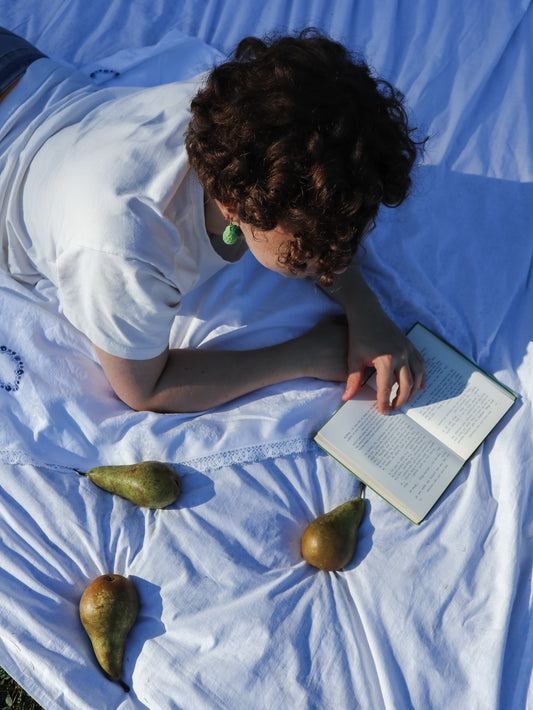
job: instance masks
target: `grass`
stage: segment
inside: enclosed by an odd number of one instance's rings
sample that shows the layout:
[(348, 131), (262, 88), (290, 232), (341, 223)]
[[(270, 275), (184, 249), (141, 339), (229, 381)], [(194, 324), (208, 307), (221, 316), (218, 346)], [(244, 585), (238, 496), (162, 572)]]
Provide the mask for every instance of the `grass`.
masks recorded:
[(0, 668), (0, 710), (43, 710), (6, 672)]

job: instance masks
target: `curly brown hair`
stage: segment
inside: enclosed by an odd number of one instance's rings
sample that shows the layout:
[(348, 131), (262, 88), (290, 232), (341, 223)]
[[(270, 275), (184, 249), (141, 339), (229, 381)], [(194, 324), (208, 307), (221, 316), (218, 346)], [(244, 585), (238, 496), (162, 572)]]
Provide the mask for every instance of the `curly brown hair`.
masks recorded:
[(310, 259), (317, 258), (317, 271), (323, 284), (331, 283), (333, 272), (348, 265), (366, 233), (373, 228), (380, 204), (395, 208), (407, 197), (411, 183), (410, 173), (422, 144), (412, 139), (413, 129), (409, 127), (402, 94), (387, 81), (373, 77), (364, 59), (311, 28), (295, 36), (274, 36), (263, 40), (249, 36), (240, 42), (231, 59), (212, 70), (191, 104), (192, 117), (185, 140), (189, 159), (207, 195), (235, 207), (239, 220), (265, 232), (279, 225), (294, 235), (278, 258), (294, 272), (303, 270)]

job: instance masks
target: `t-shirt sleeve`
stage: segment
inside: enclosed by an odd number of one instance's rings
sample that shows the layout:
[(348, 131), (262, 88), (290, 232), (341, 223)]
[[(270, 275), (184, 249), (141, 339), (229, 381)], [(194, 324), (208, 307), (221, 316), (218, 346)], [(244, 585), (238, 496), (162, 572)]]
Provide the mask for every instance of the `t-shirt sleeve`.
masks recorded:
[(135, 258), (130, 258), (94, 249), (73, 245), (62, 252), (57, 263), (58, 284), (63, 312), (67, 319), (90, 339), (92, 343), (109, 354), (126, 359), (140, 360), (156, 357), (168, 347), (170, 330), (181, 298), (179, 291), (152, 265)]

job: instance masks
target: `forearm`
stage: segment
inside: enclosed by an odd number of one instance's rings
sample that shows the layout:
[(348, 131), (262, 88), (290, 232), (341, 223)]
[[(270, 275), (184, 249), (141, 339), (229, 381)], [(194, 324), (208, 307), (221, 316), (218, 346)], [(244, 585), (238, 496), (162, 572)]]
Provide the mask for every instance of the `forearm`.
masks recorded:
[(302, 361), (302, 352), (297, 346), (297, 339), (280, 344), (255, 350), (235, 351), (196, 349), (170, 350), (166, 364), (159, 378), (150, 391), (145, 392), (140, 408), (160, 412), (189, 412), (202, 411), (225, 403), (259, 388), (306, 375), (306, 363)]
[(341, 381), (346, 377), (346, 324), (341, 318), (325, 318), (308, 331), (290, 340), (261, 349), (238, 351), (228, 351), (201, 349), (185, 349), (167, 350), (151, 360), (127, 360), (109, 354), (95, 346), (95, 350), (111, 385), (118, 397), (133, 409), (163, 412), (196, 412), (211, 408), (263, 387), (301, 377), (312, 377), (324, 380)]
[(375, 316), (384, 316), (385, 314), (376, 295), (368, 285), (362, 275), (358, 267), (353, 262), (345, 272), (336, 276), (332, 285), (323, 289), (327, 295), (341, 305), (345, 312), (349, 323), (355, 328), (371, 314)]

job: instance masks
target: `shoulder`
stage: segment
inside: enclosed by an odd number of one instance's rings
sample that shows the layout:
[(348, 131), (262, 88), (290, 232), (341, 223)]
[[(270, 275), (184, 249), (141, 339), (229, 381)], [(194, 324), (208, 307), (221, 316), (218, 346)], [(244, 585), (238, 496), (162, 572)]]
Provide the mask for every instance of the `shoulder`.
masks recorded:
[(83, 119), (65, 127), (50, 137), (34, 157), (28, 171), (24, 188), (24, 209), (31, 218), (35, 229), (47, 228), (55, 241), (69, 243), (74, 239), (83, 244), (107, 250), (120, 235), (127, 234), (131, 237), (144, 229), (144, 222), (162, 214), (166, 204), (188, 171), (188, 164), (183, 138), (189, 119), (185, 88), (177, 84), (144, 90), (115, 93), (102, 97), (102, 103), (89, 112)]
[(97, 249), (81, 248), (74, 246), (62, 253), (57, 262), (57, 282), (64, 314), (69, 321), (89, 338), (91, 342), (110, 354), (124, 358), (141, 359), (154, 357), (167, 347), (171, 326), (181, 299), (180, 291), (165, 278), (157, 268), (144, 261)]

